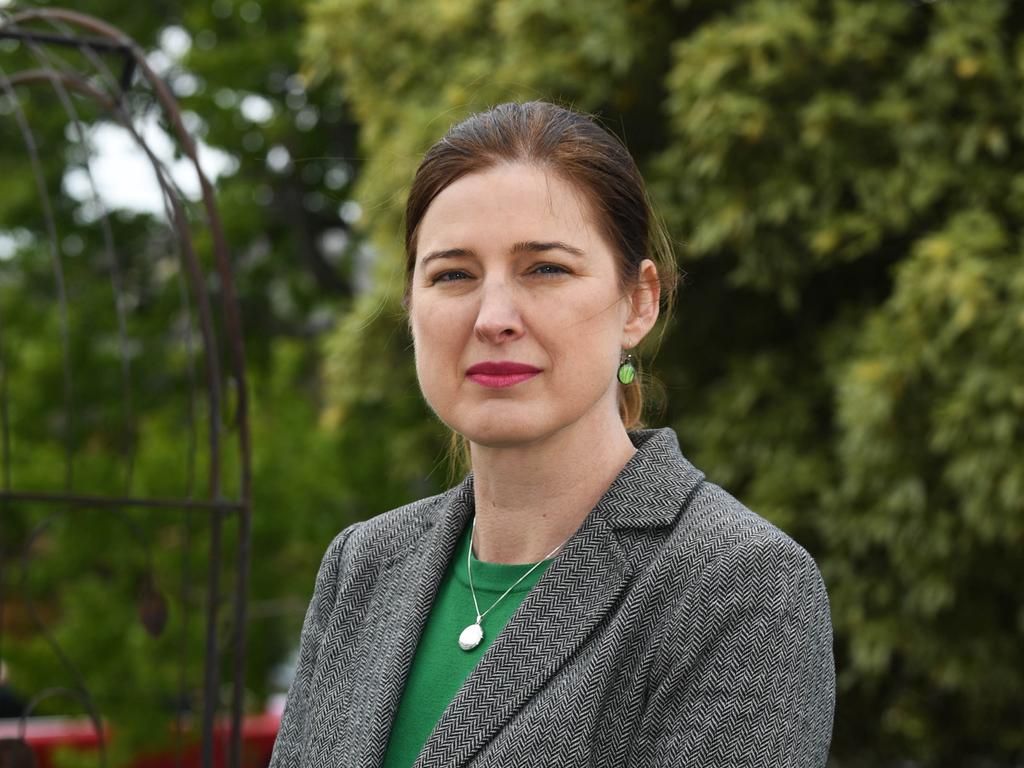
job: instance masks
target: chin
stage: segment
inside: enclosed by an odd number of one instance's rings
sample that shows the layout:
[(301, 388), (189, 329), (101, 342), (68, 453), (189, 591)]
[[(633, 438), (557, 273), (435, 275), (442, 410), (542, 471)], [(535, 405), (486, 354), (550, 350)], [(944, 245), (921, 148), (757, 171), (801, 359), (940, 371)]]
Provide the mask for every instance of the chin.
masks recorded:
[(544, 436), (520, 426), (502, 429), (455, 430), (473, 444), (491, 448), (508, 448), (529, 445)]
[(456, 419), (446, 422), (451, 429), (461, 435), (472, 443), (489, 448), (505, 448), (528, 445), (542, 439), (554, 430), (538, 423), (534, 420), (515, 419), (507, 418), (475, 419)]

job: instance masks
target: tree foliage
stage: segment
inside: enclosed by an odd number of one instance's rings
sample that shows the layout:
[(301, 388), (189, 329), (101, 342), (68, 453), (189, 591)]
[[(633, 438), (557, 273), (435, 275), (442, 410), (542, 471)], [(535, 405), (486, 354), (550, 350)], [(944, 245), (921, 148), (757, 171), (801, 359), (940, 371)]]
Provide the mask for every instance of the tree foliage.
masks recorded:
[[(350, 226), (360, 213), (348, 194), (357, 166), (352, 125), (337, 93), (302, 79), (296, 47), (301, 10), (289, 2), (184, 2), (171, 7), (92, 0), (78, 9), (118, 26), (135, 39), (176, 94), (189, 130), (230, 160), (216, 184), (245, 328), (253, 441), (254, 507), (247, 710), (260, 709), (271, 686), (267, 671), (285, 659), (297, 636), (318, 560), (329, 537), (343, 524), (396, 501), (395, 492), (366, 484), (357, 459), (347, 460), (344, 443), (325, 428), (321, 412), (320, 335), (347, 306), (364, 281), (366, 253)], [(18, 86), (17, 96), (38, 146), (57, 235), (54, 255), (12, 101), (0, 94), (0, 165), (5, 175), (0, 201), (0, 383), (7, 436), (3, 485), (15, 491), (50, 491), (166, 497), (205, 496), (207, 406), (203, 389), (206, 374), (195, 316), (195, 299), (182, 303), (188, 287), (175, 237), (162, 219), (131, 207), (107, 212), (115, 250), (108, 252), (96, 202), (70, 193), (68, 178), (94, 166), (99, 149), (94, 129), (110, 126), (110, 118), (75, 95), (70, 99), (88, 134), (81, 140), (51, 86)], [(1, 652), (16, 690), (27, 697), (49, 687), (84, 685), (115, 732), (111, 764), (122, 764), (136, 751), (157, 749), (172, 736), (175, 710), (195, 711), (200, 703), (208, 537), (207, 512), (193, 512), (187, 528), (181, 510), (68, 511), (9, 502), (1, 509), (4, 615)], [(167, 626), (158, 638), (147, 633), (138, 613), (156, 588), (168, 601)], [(226, 448), (226, 498), (238, 494), (230, 400), (224, 422), (216, 427)], [(38, 64), (29, 46), (1, 42), (0, 65), (7, 74)], [(155, 112), (151, 97), (137, 79), (125, 102), (140, 126)], [(188, 204), (199, 260), (210, 269), (211, 241), (196, 205)], [(41, 703), (40, 714), (83, 714), (81, 701), (61, 696)], [(59, 662), (39, 623), (48, 627), (81, 679)], [(55, 53), (87, 71), (94, 69), (87, 57), (62, 49)], [(53, 255), (62, 265), (67, 312), (62, 311)], [(142, 195), (154, 180), (144, 173), (131, 181)], [(120, 74), (121, 60), (104, 55), (104, 63)], [(224, 588), (232, 588), (232, 569), (224, 566)], [(230, 620), (222, 628), (222, 643), (230, 642)], [(188, 662), (181, 698), (180, 661)], [(206, 282), (217, 306), (218, 282)], [(230, 519), (224, 535), (230, 540), (236, 528)]]
[(668, 392), (667, 421), (678, 429), (686, 452), (717, 481), (789, 531), (817, 557), (829, 588), (836, 634), (839, 698), (833, 752), (834, 764), (1011, 764), (1024, 754), (1024, 607), (1018, 593), (1024, 570), (1024, 280), (1020, 235), (1024, 187), (1019, 158), (1024, 134), (1020, 95), (1024, 78), (1024, 6), (1004, 0), (909, 2), (886, 0), (599, 0), (500, 0), (496, 2), (315, 0), (304, 47), (313, 70), (337, 76), (359, 128), (365, 162), (355, 192), (369, 214), (363, 224), (378, 253), (377, 282), (333, 333), (332, 413), (341, 432), (379, 424), (379, 439), (425, 470), (433, 459), (427, 440), (417, 460), (406, 452), (427, 427), (379, 408), (411, 398), (414, 379), (401, 309), (401, 204), (420, 154), (452, 121), (500, 101), (540, 97), (596, 112), (636, 155), (675, 238), (688, 285), (653, 368)]
[[(708, 475), (794, 535), (820, 562), (831, 595), (840, 689), (833, 752), (835, 765), (1010, 765), (1024, 755), (1024, 606), (1017, 593), (1024, 571), (1024, 277), (1020, 223), (1024, 218), (1022, 78), (1024, 69), (1024, 6), (1005, 0), (437, 0), (315, 0), (309, 7), (302, 72), (296, 48), (303, 7), (280, 0), (188, 0), (170, 7), (92, 0), (83, 9), (122, 27), (147, 50), (175, 90), (197, 135), (231, 155), (233, 169), (216, 182), (243, 311), (251, 376), (255, 499), (250, 688), (262, 696), (266, 670), (293, 643), (319, 555), (337, 528), (443, 486), (445, 435), (418, 395), (401, 299), (401, 204), (422, 151), (459, 117), (501, 101), (544, 97), (597, 113), (637, 156), (688, 274), (675, 319), (656, 353), (650, 344), (641, 360), (668, 394), (662, 421), (678, 429), (685, 451)], [(69, 322), (63, 326), (39, 202), (11, 110), (0, 103), (0, 363), (13, 436), (11, 476), (17, 489), (60, 488), (66, 478), (64, 438), (72, 436), (75, 490), (171, 494), (187, 486), (187, 387), (194, 358), (181, 334), (177, 260), (164, 223), (126, 210), (112, 216), (130, 305), (131, 410), (122, 396), (124, 349), (100, 227), (62, 187), (67, 170), (84, 167), (88, 143), (72, 141), (61, 105), (37, 89), (23, 103), (42, 147), (69, 290)], [(73, 519), (4, 507), (4, 587), (31, 595), (123, 738), (115, 764), (154, 737), (155, 713), (173, 711), (179, 655), (202, 658), (197, 623), (182, 642), (182, 611), (174, 601), (163, 637), (147, 636), (136, 615), (150, 577), (172, 598), (187, 566), (194, 610), (201, 608), (205, 542), (199, 520), (186, 547), (179, 522), (129, 511)], [(23, 691), (63, 683), (45, 640), (5, 632), (3, 654)], [(71, 422), (63, 416), (65, 358), (75, 372)], [(29, 52), (4, 44), (0, 64), (10, 72)], [(24, 578), (13, 557), (25, 550), (36, 562)], [(191, 44), (177, 57), (167, 53), (168, 34)], [(197, 244), (205, 259), (210, 245), (199, 226)]]

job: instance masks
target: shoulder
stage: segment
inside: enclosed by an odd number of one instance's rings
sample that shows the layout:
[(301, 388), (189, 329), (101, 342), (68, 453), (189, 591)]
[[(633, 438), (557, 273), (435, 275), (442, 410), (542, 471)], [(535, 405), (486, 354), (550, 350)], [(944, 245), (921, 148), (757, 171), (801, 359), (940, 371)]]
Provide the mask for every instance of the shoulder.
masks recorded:
[(790, 536), (714, 484), (704, 481), (682, 510), (659, 555), (677, 568), (660, 566), (668, 604), (657, 629), (647, 708), (665, 736), (661, 748), (681, 763), (720, 764), (825, 765), (835, 697), (835, 673), (830, 612), (825, 587), (812, 556)]
[(806, 550), (779, 528), (750, 509), (719, 486), (705, 478), (704, 473), (684, 458), (675, 432), (669, 428), (630, 432), (637, 451), (602, 500), (601, 519), (618, 532), (627, 558), (650, 576), (642, 582), (654, 590), (662, 590), (665, 606), (689, 601), (698, 590), (740, 588), (750, 582), (785, 577), (821, 580), (815, 563)]
[(768, 520), (751, 510), (725, 490), (711, 482), (703, 482), (681, 514), (671, 538), (677, 546), (696, 549), (703, 564), (721, 568), (758, 555), (782, 559), (802, 568), (816, 568), (813, 560), (806, 550), (786, 533)]
[(747, 622), (751, 628), (779, 626), (780, 622), (816, 627), (831, 636), (831, 620), (827, 592), (818, 567), (811, 555), (789, 535), (713, 483), (704, 482), (682, 512), (663, 549), (663, 556), (676, 560), (690, 575), (690, 587), (684, 600), (676, 605), (669, 626), (701, 627), (709, 631), (737, 621)]
[(330, 542), (321, 560), (314, 588), (313, 607), (318, 617), (329, 614), (337, 600), (341, 585), (377, 568), (395, 554), (414, 545), (437, 522), (455, 488), (444, 493), (418, 500), (345, 527)]
[(437, 523), (455, 493), (460, 489), (456, 487), (445, 492), (418, 500), (379, 514), (369, 519), (351, 524), (338, 533), (328, 546), (321, 567), (322, 572), (325, 567), (336, 571), (356, 561), (385, 559), (393, 553), (399, 552), (420, 538)]

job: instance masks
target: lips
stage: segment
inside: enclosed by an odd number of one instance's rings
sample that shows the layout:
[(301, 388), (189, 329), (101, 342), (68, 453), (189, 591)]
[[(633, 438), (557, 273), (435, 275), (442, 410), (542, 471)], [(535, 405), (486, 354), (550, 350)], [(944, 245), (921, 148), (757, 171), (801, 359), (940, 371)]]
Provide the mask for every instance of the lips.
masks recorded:
[(467, 378), (483, 386), (495, 388), (509, 387), (532, 378), (541, 372), (541, 369), (526, 364), (507, 361), (488, 361), (473, 365), (466, 372)]

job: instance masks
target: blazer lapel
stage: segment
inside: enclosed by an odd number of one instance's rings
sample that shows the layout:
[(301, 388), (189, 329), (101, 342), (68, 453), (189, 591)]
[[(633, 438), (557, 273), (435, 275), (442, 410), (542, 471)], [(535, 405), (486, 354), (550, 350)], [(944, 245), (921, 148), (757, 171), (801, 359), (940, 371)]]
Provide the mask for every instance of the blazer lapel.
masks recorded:
[(495, 639), (438, 722), (414, 766), (461, 766), (470, 760), (579, 647), (618, 598), (628, 580), (628, 565), (610, 528), (598, 517), (591, 515), (584, 523), (517, 610), (501, 633)]
[(511, 618), (443, 714), (413, 767), (440, 766), (456, 768), (469, 762), (580, 647), (622, 595), (639, 561), (625, 551), (615, 531), (622, 529), (655, 528), (672, 525), (703, 480), (703, 474), (682, 457), (675, 435), (670, 429), (636, 431), (630, 434), (638, 450)]
[(437, 522), (426, 534), (405, 542), (383, 564), (374, 589), (380, 599), (369, 620), (385, 622), (395, 630), (382, 634), (383, 642), (368, 661), (362, 675), (366, 683), (363, 690), (376, 695), (363, 737), (364, 751), (354, 764), (366, 768), (378, 768), (384, 757), (392, 725), (418, 643), (440, 585), (461, 533), (473, 510), (473, 490), (471, 476), (451, 492), (447, 507), (439, 512)]

